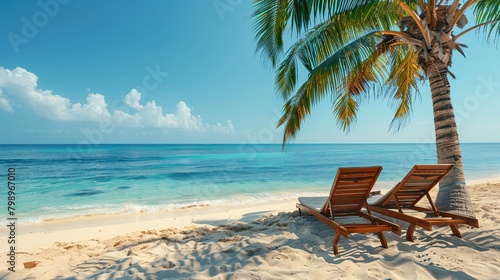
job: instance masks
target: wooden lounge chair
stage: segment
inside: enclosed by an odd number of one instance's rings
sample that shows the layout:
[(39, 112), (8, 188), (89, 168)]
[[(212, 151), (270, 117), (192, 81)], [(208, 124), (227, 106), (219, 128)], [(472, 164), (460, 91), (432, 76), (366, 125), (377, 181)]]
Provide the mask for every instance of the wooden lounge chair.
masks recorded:
[[(365, 208), (366, 202), (371, 190), (383, 167), (356, 167), (352, 168), (339, 168), (332, 186), (329, 197), (317, 198), (319, 197), (301, 197), (296, 205), (299, 211), (299, 216), (304, 211), (311, 214), (336, 231), (333, 240), (333, 249), (336, 256), (338, 253), (338, 243), (341, 235), (347, 238), (350, 233), (377, 233), (383, 247), (387, 249), (387, 242), (382, 231), (393, 231), (399, 235), (401, 233), (399, 225), (371, 216), (369, 209), (365, 212), (361, 210)], [(345, 217), (347, 216), (357, 216), (365, 219), (369, 222), (358, 224), (359, 223), (341, 224), (333, 219), (337, 217)]]
[[(432, 225), (449, 225), (454, 235), (461, 238), (461, 235), (457, 225), (462, 224), (467, 224), (475, 227), (479, 227), (477, 219), (460, 215), (439, 211), (436, 207), (429, 193), (432, 188), (438, 184), (441, 179), (445, 177), (454, 166), (450, 164), (439, 164), (435, 165), (415, 165), (405, 177), (392, 189), (386, 194), (376, 201), (367, 206), (372, 211), (410, 223), (406, 236), (407, 241), (413, 241), (413, 235), (417, 225), (427, 230), (432, 230)], [(428, 201), (429, 207), (427, 208), (415, 205), (425, 197)], [(419, 212), (427, 214), (425, 217), (418, 217)], [(409, 210), (414, 210), (412, 215)]]

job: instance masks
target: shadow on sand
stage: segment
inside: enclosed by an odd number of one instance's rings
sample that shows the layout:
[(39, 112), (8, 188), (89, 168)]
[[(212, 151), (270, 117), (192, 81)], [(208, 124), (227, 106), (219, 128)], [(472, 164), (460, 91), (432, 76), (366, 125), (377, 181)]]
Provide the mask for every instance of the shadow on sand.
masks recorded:
[[(451, 235), (448, 229), (440, 229), (430, 232), (420, 229), (415, 232), (416, 242), (408, 242), (404, 238), (390, 233), (385, 234), (389, 245), (389, 249), (382, 248), (377, 237), (373, 235), (355, 234), (346, 239), (342, 238), (339, 244), (340, 256), (334, 256), (332, 246), (333, 230), (311, 216), (298, 217), (297, 211), (262, 217), (266, 212), (249, 213), (238, 220), (199, 220), (194, 223), (210, 226), (189, 227), (184, 229), (159, 230), (144, 232), (139, 239), (125, 241), (106, 252), (74, 266), (75, 276), (68, 277), (60, 276), (55, 279), (110, 279), (203, 279), (207, 278), (228, 279), (238, 278), (247, 279), (263, 279), (280, 277), (284, 275), (288, 278), (299, 279), (310, 278), (315, 269), (325, 271), (335, 278), (347, 277), (354, 278), (374, 277), (379, 278), (395, 278), (408, 272), (398, 270), (409, 269), (413, 276), (423, 275), (429, 278), (476, 279), (459, 267), (451, 268), (432, 262), (431, 255), (436, 254), (435, 249), (456, 250), (464, 247), (478, 251), (498, 250), (499, 239), (495, 234), (487, 235), (476, 229), (464, 232), (462, 240)], [(274, 268), (268, 271), (261, 271), (262, 263)]]

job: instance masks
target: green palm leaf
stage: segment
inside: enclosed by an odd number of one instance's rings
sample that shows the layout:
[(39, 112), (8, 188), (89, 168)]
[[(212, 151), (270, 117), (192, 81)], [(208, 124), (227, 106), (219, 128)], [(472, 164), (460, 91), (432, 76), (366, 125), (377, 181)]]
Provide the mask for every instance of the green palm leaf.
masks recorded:
[[(354, 32), (354, 33), (369, 29), (388, 29), (393, 27), (399, 17), (398, 5), (394, 5), (394, 1), (355, 0), (351, 1), (335, 0), (254, 0), (254, 22), (255, 36), (257, 41), (256, 46), (256, 51), (261, 53), (262, 57), (270, 60), (272, 67), (276, 66), (283, 53), (283, 34), (289, 23), (291, 28), (295, 28), (299, 35), (315, 21), (323, 22), (335, 16), (336, 25), (342, 24), (341, 28), (337, 27), (337, 31), (346, 34)], [(314, 28), (318, 35), (313, 38), (322, 38), (321, 32), (317, 30), (326, 30), (320, 25)], [(316, 61), (321, 61), (321, 58), (315, 58), (314, 60), (308, 59), (309, 63)], [(321, 48), (317, 48), (317, 52), (326, 51)], [(327, 57), (332, 53), (325, 52)], [(310, 49), (316, 51), (315, 47)], [(314, 52), (309, 55), (314, 56)]]
[[(327, 92), (338, 93), (345, 93), (347, 90), (347, 96), (343, 97), (337, 97), (336, 106), (334, 111), (339, 118), (344, 118), (340, 122), (342, 126), (349, 124), (355, 119), (355, 106), (353, 103), (352, 92), (349, 92), (345, 82), (350, 78), (354, 81), (352, 74), (357, 69), (363, 69), (363, 64), (376, 53), (376, 44), (383, 38), (378, 33), (372, 32), (354, 40), (336, 52), (313, 69), (307, 80), (291, 98), (284, 105), (284, 114), (278, 123), (278, 126), (285, 124), (285, 129), (283, 140), (285, 144), (288, 139), (294, 138), (306, 116), (310, 114), (311, 107), (324, 98)], [(367, 80), (374, 79), (376, 75), (373, 70), (367, 69), (379, 69), (378, 68), (365, 68)], [(346, 112), (345, 109), (350, 109), (351, 112)], [(355, 82), (360, 82), (358, 78)]]
[(349, 132), (352, 125), (356, 122), (357, 118), (358, 105), (362, 99), (363, 96), (367, 96), (371, 92), (375, 92), (377, 87), (382, 85), (381, 81), (387, 76), (388, 71), (387, 66), (388, 64), (386, 59), (382, 55), (384, 52), (377, 49), (365, 60), (357, 67), (351, 70), (347, 76), (343, 85), (339, 90), (339, 94), (334, 96), (333, 105), (333, 113), (337, 120), (337, 123), (343, 131)]
[(263, 55), (264, 56), (270, 59), (272, 66), (275, 67), (283, 50), (283, 39), (282, 39), (290, 14), (288, 7), (290, 0), (257, 0), (254, 2), (255, 12), (252, 14), (255, 19), (255, 32), (257, 40), (257, 51), (261, 50)]
[(404, 45), (397, 45), (394, 50), (390, 55), (391, 60), (391, 71), (388, 76), (387, 83), (388, 94), (390, 102), (395, 109), (395, 113), (389, 129), (399, 130), (406, 125), (411, 115), (413, 99), (418, 95), (418, 88), (417, 81), (422, 79), (423, 75), (421, 68), (418, 65), (418, 57), (412, 46)]
[[(489, 36), (499, 37), (500, 31), (499, 13), (500, 9), (500, 0), (468, 0), (460, 7), (460, 1), (382, 0), (255, 0), (255, 15), (257, 50), (276, 67), (283, 52), (283, 36), (285, 28), (289, 27), (297, 32), (298, 41), (290, 47), (276, 70), (276, 92), (286, 100), (278, 126), (285, 125), (283, 143), (295, 136), (306, 116), (310, 114), (312, 107), (329, 93), (332, 97), (334, 114), (340, 127), (347, 132), (355, 121), (357, 109), (362, 96), (366, 96), (370, 92), (385, 92), (395, 110), (394, 117), (389, 128), (399, 130), (409, 119), (414, 98), (418, 95), (417, 81), (423, 79), (423, 72), (431, 59), (443, 59), (445, 48), (463, 53), (461, 44), (446, 38), (442, 29), (443, 24), (462, 25), (466, 23), (462, 16), (467, 9), (473, 7), (479, 25), (470, 29), (482, 29)], [(298, 61), (309, 73), (307, 80), (297, 89), (299, 70)], [(417, 31), (401, 24), (401, 20), (405, 20), (416, 27)], [(444, 20), (437, 14), (446, 12)], [(385, 90), (377, 89), (376, 85), (385, 86)]]
[[(438, 163), (454, 164), (456, 168), (443, 180), (435, 204), (469, 217), (475, 215), (465, 187), (459, 140), (450, 92), (449, 70), (455, 50), (464, 55), (462, 48), (467, 47), (458, 42), (459, 37), (473, 30), (481, 31), (488, 40), (492, 38), (496, 40), (500, 37), (500, 0), (492, 0), (325, 0), (255, 0), (255, 22), (257, 49), (276, 68), (276, 92), (286, 99), (278, 126), (284, 126), (283, 146), (298, 133), (303, 122), (310, 113), (315, 104), (330, 94), (333, 105), (333, 112), (339, 126), (346, 132), (356, 121), (360, 102), (373, 93), (377, 96), (386, 96), (396, 112), (389, 128), (398, 130), (406, 124), (411, 114), (414, 99), (419, 96), (417, 82), (423, 79), (428, 80), (433, 103), (433, 112), (441, 117), (435, 119), (436, 146)], [(286, 27), (299, 39), (288, 50), (282, 62), (278, 62), (283, 54), (283, 35)], [(465, 13), (472, 8), (478, 24), (457, 34), (455, 28), (465, 28), (468, 22)], [(301, 63), (309, 74), (305, 82), (297, 89), (299, 68)]]
[(492, 36), (497, 40), (500, 36), (500, 1), (496, 0), (479, 0), (475, 5), (473, 11), (476, 16), (476, 22), (479, 24), (489, 22), (493, 22), (490, 24), (482, 26), (479, 30), (484, 32), (489, 40)]
[(387, 6), (387, 3), (376, 5), (371, 2), (369, 2), (363, 6), (363, 11), (370, 11), (369, 14), (373, 14), (374, 10), (384, 8), (382, 13), (366, 18), (364, 22), (361, 22), (357, 13), (348, 12), (334, 16), (310, 29), (301, 39), (291, 46), (282, 62), (279, 66), (276, 73), (276, 81), (277, 91), (284, 99), (288, 99), (295, 88), (298, 74), (297, 60), (299, 59), (304, 67), (310, 72), (321, 62), (337, 50), (342, 48), (362, 32), (368, 29), (389, 29), (399, 16), (399, 10), (397, 6), (393, 5)]

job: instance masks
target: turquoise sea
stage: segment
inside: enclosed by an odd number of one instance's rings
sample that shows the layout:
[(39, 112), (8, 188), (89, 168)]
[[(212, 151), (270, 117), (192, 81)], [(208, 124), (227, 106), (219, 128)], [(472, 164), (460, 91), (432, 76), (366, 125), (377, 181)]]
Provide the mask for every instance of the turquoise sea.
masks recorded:
[[(0, 145), (0, 166), (6, 187), (8, 168), (15, 168), (16, 184), (16, 214), (21, 224), (35, 223), (48, 219), (61, 218), (86, 214), (171, 210), (194, 205), (204, 204), (220, 206), (246, 204), (265, 201), (273, 201), (307, 195), (323, 195), (328, 192), (338, 167), (345, 166), (366, 166), (381, 165), (384, 169), (374, 189), (389, 188), (406, 174), (413, 165), (419, 163), (436, 163), (435, 144), (289, 144), (283, 152), (280, 145), (237, 145), (5, 145)], [(500, 143), (466, 144), (462, 146), (467, 181), (500, 177)], [(0, 203), (7, 206), (7, 187), (0, 195)]]

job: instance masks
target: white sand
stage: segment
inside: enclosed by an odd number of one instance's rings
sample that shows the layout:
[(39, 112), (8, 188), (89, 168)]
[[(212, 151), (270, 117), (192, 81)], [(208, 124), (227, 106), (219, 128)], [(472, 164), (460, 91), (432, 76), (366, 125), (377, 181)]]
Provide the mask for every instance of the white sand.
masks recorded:
[[(433, 232), (417, 228), (414, 244), (405, 240), (405, 226), (402, 236), (385, 233), (390, 248), (383, 250), (376, 235), (355, 234), (339, 242), (340, 256), (333, 255), (332, 244), (333, 230), (310, 216), (297, 217), (294, 200), (256, 205), (239, 209), (229, 208), (198, 207), (177, 212), (128, 215), (105, 215), (67, 219), (20, 227), (16, 236), (18, 245), (16, 265), (16, 272), (8, 272), (6, 230), (2, 227), (0, 243), (1, 252), (0, 279), (208, 279), (383, 279), (499, 279), (500, 269), (500, 181), (482, 183), (469, 187), (481, 228), (461, 227), (462, 239), (452, 236), (449, 227), (436, 228)], [(23, 263), (32, 261), (38, 264), (33, 268), (24, 268)]]

